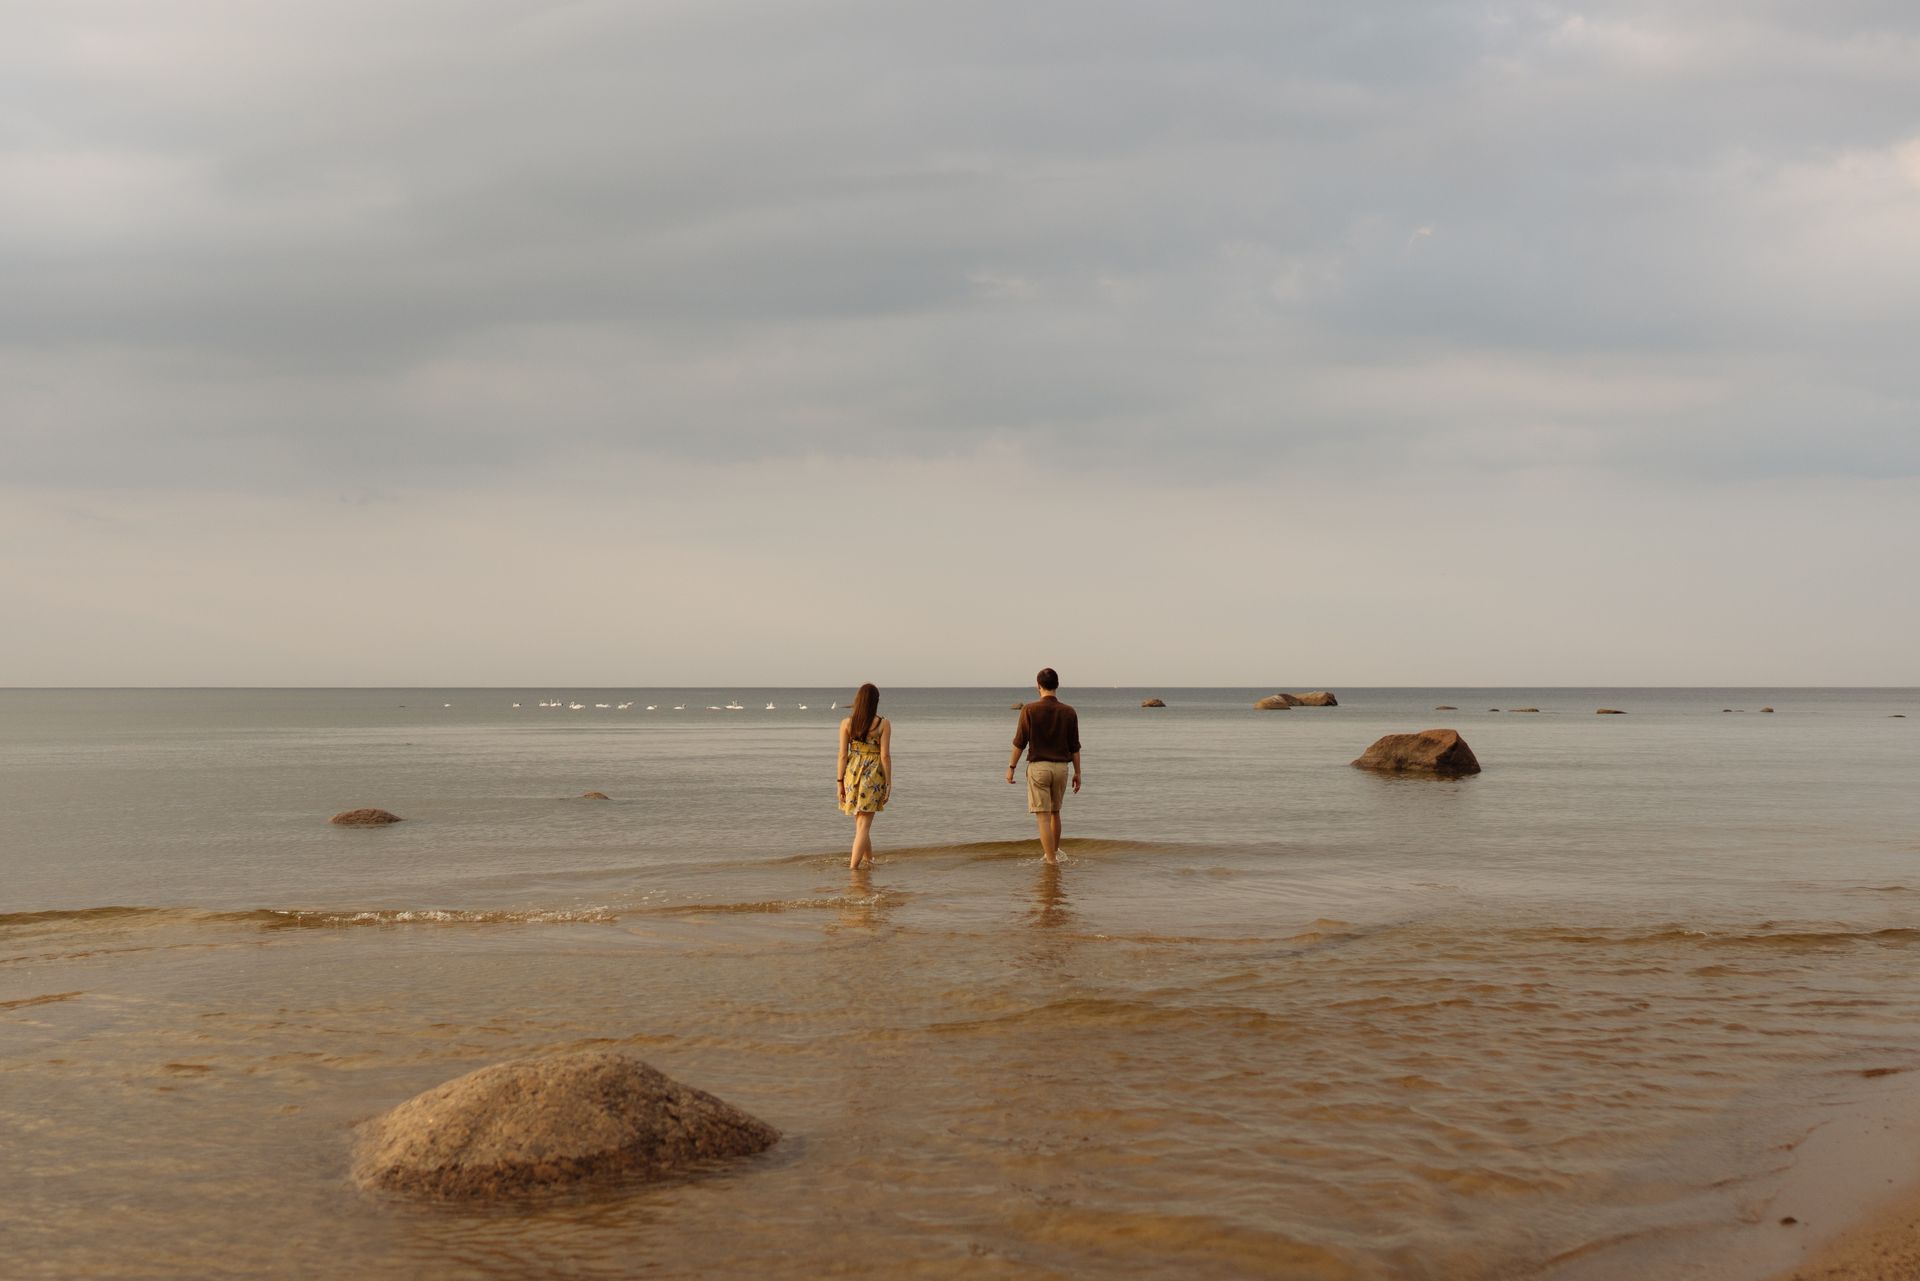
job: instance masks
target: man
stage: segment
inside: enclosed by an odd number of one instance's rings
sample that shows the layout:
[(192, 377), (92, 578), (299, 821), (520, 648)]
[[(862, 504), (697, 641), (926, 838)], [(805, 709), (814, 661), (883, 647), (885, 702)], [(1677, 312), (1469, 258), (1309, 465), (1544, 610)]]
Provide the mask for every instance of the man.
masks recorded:
[(1013, 742), (1006, 780), (1010, 786), (1016, 782), (1015, 772), (1023, 749), (1028, 757), (1028, 795), (1030, 812), (1034, 813), (1045, 863), (1056, 864), (1061, 835), (1061, 807), (1068, 785), (1068, 764), (1072, 764), (1071, 789), (1077, 795), (1082, 781), (1077, 712), (1057, 697), (1059, 678), (1052, 668), (1043, 668), (1035, 679), (1040, 699), (1022, 706)]

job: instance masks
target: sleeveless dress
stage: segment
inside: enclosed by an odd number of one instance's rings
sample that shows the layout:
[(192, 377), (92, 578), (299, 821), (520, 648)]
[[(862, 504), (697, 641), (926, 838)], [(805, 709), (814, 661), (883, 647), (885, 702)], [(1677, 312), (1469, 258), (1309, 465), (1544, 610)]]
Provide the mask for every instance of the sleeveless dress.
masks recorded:
[(840, 806), (843, 813), (851, 815), (863, 812), (878, 813), (885, 809), (890, 790), (890, 781), (881, 763), (879, 741), (886, 721), (876, 716), (865, 739), (849, 739), (847, 747), (847, 763), (844, 775), (845, 797)]

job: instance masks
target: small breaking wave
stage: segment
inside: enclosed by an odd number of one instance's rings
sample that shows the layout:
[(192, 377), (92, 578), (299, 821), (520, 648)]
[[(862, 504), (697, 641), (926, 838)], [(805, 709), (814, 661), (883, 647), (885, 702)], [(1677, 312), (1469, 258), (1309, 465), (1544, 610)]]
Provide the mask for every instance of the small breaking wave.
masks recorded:
[(619, 920), (619, 913), (609, 907), (500, 910), (419, 908), (329, 910), (284, 908), (219, 911), (190, 908), (117, 906), (96, 908), (0, 914), (0, 929), (109, 927), (119, 929), (159, 928), (167, 926), (250, 925), (268, 929), (329, 928), (391, 925), (490, 925), (608, 923)]
[(1718, 929), (1669, 924), (1647, 929), (1576, 929), (1560, 928), (1519, 932), (1521, 936), (1556, 943), (1633, 946), (1680, 944), (1702, 947), (1764, 947), (1797, 948), (1841, 947), (1862, 944), (1902, 944), (1920, 942), (1920, 927), (1886, 927), (1870, 929), (1852, 929), (1842, 926), (1781, 925), (1771, 921), (1746, 928)]
[(619, 914), (606, 906), (588, 908), (525, 910), (415, 909), (378, 909), (354, 911), (330, 911), (271, 909), (263, 913), (269, 928), (294, 929), (326, 929), (365, 926), (436, 925), (491, 925), (611, 923), (619, 921)]

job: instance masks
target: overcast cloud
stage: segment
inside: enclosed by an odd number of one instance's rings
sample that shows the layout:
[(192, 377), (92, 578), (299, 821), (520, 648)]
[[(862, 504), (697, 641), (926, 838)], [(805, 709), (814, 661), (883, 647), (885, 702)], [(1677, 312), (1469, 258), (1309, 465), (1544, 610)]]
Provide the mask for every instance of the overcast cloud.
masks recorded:
[(0, 11), (0, 584), (17, 615), (0, 633), (0, 684), (1018, 682), (1041, 660), (1098, 683), (1914, 683), (1920, 520), (1920, 13), (1910, 3), (1126, 3), (414, 0), (13, 0)]

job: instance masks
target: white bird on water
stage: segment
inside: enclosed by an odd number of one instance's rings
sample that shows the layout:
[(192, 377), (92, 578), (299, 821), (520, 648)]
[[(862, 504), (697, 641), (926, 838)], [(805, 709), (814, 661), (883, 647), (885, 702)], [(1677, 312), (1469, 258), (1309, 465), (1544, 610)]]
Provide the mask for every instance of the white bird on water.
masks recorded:
[(808, 710), (807, 704), (797, 704), (798, 710)]
[(672, 709), (675, 711), (681, 711), (686, 710), (686, 705), (677, 705)]
[(649, 712), (656, 710), (656, 705), (649, 705), (644, 709)]
[(517, 702), (512, 704), (513, 708), (517, 709), (521, 707), (520, 703)]
[(771, 711), (777, 710), (776, 705), (770, 702), (764, 710)]

